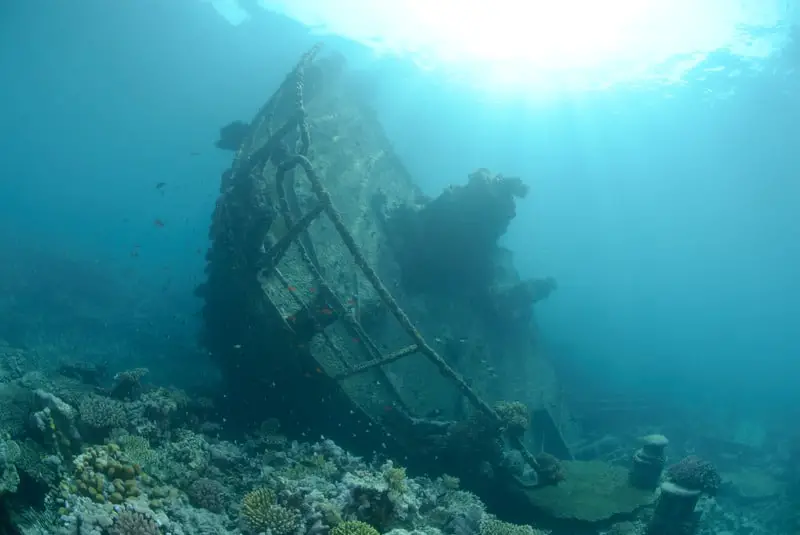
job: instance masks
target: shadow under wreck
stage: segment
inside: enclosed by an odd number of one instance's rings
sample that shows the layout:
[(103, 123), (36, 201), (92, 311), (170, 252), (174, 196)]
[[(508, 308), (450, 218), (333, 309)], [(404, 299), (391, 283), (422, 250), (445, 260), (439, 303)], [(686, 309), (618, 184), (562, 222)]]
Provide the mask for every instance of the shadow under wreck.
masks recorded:
[[(362, 92), (338, 55), (320, 56), (318, 46), (306, 54), (249, 124), (238, 123), (223, 130), (219, 148), (238, 148), (231, 168), (224, 173), (210, 231), (212, 246), (207, 255), (207, 281), (197, 289), (204, 301), (202, 342), (222, 373), (230, 421), (245, 427), (277, 415), (289, 433), (328, 436), (364, 455), (375, 451), (400, 458), (413, 469), (456, 475), (492, 505), (530, 504), (526, 491), (549, 481), (540, 459), (544, 449), (563, 459), (571, 459), (565, 438), (575, 433), (560, 401), (558, 383), (551, 365), (536, 349), (531, 307), (556, 289), (553, 279), (521, 281), (511, 262), (510, 253), (496, 244), (515, 215), (515, 201), (528, 193), (522, 179), (502, 177), (483, 169), (471, 174), (466, 185), (452, 187), (435, 199), (425, 199), (393, 152), (374, 114), (359, 97)], [(531, 429), (531, 412), (548, 424)]]

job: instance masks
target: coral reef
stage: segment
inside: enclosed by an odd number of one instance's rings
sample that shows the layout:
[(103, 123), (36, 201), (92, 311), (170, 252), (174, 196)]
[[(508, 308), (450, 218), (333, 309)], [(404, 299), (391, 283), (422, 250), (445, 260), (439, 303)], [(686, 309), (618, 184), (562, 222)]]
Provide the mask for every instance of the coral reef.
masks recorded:
[(530, 424), (530, 412), (528, 408), (524, 403), (517, 401), (512, 402), (504, 401), (498, 401), (493, 407), (503, 423), (507, 432), (513, 435), (522, 435), (528, 428)]
[(259, 488), (246, 494), (242, 500), (241, 509), (242, 528), (246, 531), (254, 534), (266, 532), (276, 535), (287, 535), (299, 531), (302, 519), (299, 512), (276, 503), (275, 493), (266, 488)]
[(67, 403), (53, 394), (37, 388), (33, 393), (36, 410), (30, 417), (30, 424), (38, 435), (48, 442), (60, 453), (62, 449), (70, 450), (81, 443), (82, 438), (77, 428), (78, 418), (75, 409)]
[(125, 405), (121, 402), (107, 397), (96, 395), (90, 395), (83, 398), (78, 405), (81, 426), (84, 433), (92, 435), (95, 439), (104, 438), (113, 428), (120, 427), (124, 427), (128, 422)]
[(143, 389), (141, 381), (150, 371), (146, 368), (134, 368), (134, 369), (122, 371), (115, 375), (114, 379), (114, 383), (111, 388), (109, 393), (111, 397), (119, 399), (134, 399), (140, 395)]
[(345, 521), (333, 527), (330, 531), (330, 535), (380, 535), (378, 531), (367, 523), (355, 520), (356, 521)]
[(538, 484), (542, 486), (554, 485), (566, 479), (566, 476), (561, 461), (554, 456), (546, 452), (542, 452), (536, 456), (538, 466), (536, 472), (538, 479)]
[(161, 535), (160, 527), (154, 519), (143, 513), (129, 509), (124, 509), (117, 514), (112, 525), (108, 529), (108, 535)]
[(544, 530), (536, 529), (528, 525), (518, 525), (496, 519), (497, 518), (486, 517), (479, 523), (479, 535), (546, 535), (550, 532)]
[(20, 478), (15, 464), (20, 456), (20, 448), (15, 442), (9, 439), (0, 440), (0, 496), (7, 493), (12, 493), (16, 491), (20, 482)]
[(142, 473), (140, 466), (127, 459), (116, 444), (110, 444), (102, 446), (91, 446), (85, 450), (73, 460), (74, 469), (71, 477), (67, 478), (63, 488), (90, 498), (99, 503), (109, 502), (116, 504), (125, 503), (128, 499), (137, 497), (141, 494), (140, 486), (149, 483), (149, 478)]
[(205, 477), (200, 477), (188, 486), (187, 492), (190, 503), (196, 507), (203, 508), (215, 513), (221, 513), (226, 509), (229, 499), (227, 493), (227, 488), (219, 481)]
[[(118, 400), (89, 384), (82, 392), (70, 379), (23, 372), (12, 384), (22, 389), (6, 401), (30, 412), (13, 438), (5, 434), (0, 441), (0, 491), (16, 509), (14, 519), (24, 535), (236, 535), (262, 533), (324, 535), (538, 535), (551, 528), (556, 535), (611, 525), (612, 533), (639, 534), (650, 525), (656, 534), (664, 522), (650, 521), (647, 507), (656, 495), (629, 486), (627, 469), (600, 462), (560, 461), (543, 453), (536, 456), (538, 486), (522, 491), (529, 509), (522, 509), (529, 524), (513, 524), (492, 515), (476, 496), (461, 487), (474, 488), (475, 480), (463, 482), (454, 476), (416, 477), (403, 466), (379, 455), (369, 460), (353, 455), (332, 441), (300, 442), (290, 440), (272, 418), (237, 443), (219, 438), (219, 422), (200, 421), (209, 413), (208, 408), (188, 401), (186, 393), (147, 385), (138, 395)], [(493, 422), (475, 412), (463, 421), (423, 424), (437, 429), (442, 440), (461, 444), (471, 454), (446, 461), (464, 463), (476, 453), (497, 459), (506, 454), (501, 444), (508, 434), (524, 432), (529, 425), (527, 406), (518, 402), (499, 402), (494, 405), (501, 422)], [(752, 467), (725, 472), (725, 498), (737, 504), (766, 504), (762, 497), (782, 496), (783, 486), (764, 486), (769, 481)], [(710, 529), (702, 534), (740, 529), (756, 535), (768, 534), (756, 524), (695, 491), (689, 491)], [(711, 464), (690, 456), (670, 469), (667, 476), (710, 494), (720, 485)], [(104, 406), (128, 416), (109, 429), (102, 413)], [(641, 448), (658, 457), (663, 440), (651, 436)], [(103, 429), (101, 438), (92, 431), (96, 426)], [(26, 388), (29, 395), (17, 395)]]
[(670, 466), (666, 472), (666, 479), (671, 482), (681, 487), (689, 490), (698, 491), (714, 496), (719, 489), (722, 481), (720, 476), (715, 467), (709, 462), (693, 454), (682, 459), (677, 463)]

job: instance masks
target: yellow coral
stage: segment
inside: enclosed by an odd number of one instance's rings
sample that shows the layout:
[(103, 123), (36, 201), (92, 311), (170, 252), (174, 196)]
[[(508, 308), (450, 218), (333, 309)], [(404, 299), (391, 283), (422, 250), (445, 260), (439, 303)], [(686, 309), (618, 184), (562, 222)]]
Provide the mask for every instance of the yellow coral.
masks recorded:
[(380, 535), (376, 529), (367, 523), (359, 521), (344, 521), (330, 530), (330, 535)]
[(274, 535), (287, 535), (298, 530), (300, 526), (301, 518), (298, 512), (276, 504), (274, 492), (266, 488), (259, 488), (246, 494), (242, 500), (241, 517), (248, 528), (253, 532), (258, 533), (267, 531)]

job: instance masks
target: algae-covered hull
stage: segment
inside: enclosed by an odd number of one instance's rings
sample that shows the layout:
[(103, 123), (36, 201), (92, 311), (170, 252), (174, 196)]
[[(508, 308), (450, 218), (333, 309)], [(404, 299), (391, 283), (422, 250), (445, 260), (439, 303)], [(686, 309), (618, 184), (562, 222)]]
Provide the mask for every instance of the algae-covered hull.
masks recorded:
[[(267, 415), (280, 417), (288, 429), (321, 433), (372, 448), (397, 448), (406, 455), (415, 451), (414, 438), (395, 430), (398, 417), (459, 421), (475, 411), (497, 421), (492, 402), (502, 399), (520, 400), (535, 410), (548, 410), (557, 404), (556, 378), (547, 362), (537, 356), (528, 327), (501, 329), (486, 317), (485, 311), (447, 296), (408, 288), (386, 214), (394, 207), (416, 205), (422, 196), (392, 150), (373, 112), (358, 99), (340, 57), (316, 58), (316, 49), (307, 54), (247, 128), (231, 169), (225, 173), (211, 228), (206, 283), (199, 290), (205, 301), (203, 341), (226, 381), (229, 400), (243, 421), (258, 421)], [(554, 432), (561, 438), (558, 421)]]

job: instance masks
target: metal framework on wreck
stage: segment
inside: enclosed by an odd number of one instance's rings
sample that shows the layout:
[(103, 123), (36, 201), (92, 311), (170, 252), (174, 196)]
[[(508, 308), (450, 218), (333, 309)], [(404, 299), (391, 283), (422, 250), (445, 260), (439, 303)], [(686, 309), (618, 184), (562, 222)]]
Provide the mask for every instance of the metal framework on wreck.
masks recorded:
[[(268, 141), (248, 157), (241, 147), (237, 155), (238, 165), (234, 171), (234, 175), (255, 173), (261, 175), (281, 141), (296, 130), (299, 134), (299, 142), (295, 153), (287, 156), (278, 164), (275, 176), (279, 210), (288, 230), (266, 253), (258, 264), (259, 272), (266, 276), (275, 276), (286, 288), (290, 283), (277, 267), (294, 243), (298, 247), (302, 259), (310, 271), (320, 289), (324, 291), (337, 317), (343, 321), (346, 328), (371, 359), (354, 366), (348, 365), (341, 354), (338, 359), (347, 369), (330, 377), (334, 380), (340, 381), (371, 370), (377, 370), (385, 380), (381, 367), (420, 352), (434, 365), (443, 376), (450, 380), (478, 411), (501, 427), (503, 423), (496, 411), (470, 387), (467, 383), (426, 341), (393, 297), (376, 272), (368, 263), (322, 182), (308, 156), (311, 140), (304, 103), (305, 71), (319, 53), (321, 46), (317, 45), (303, 56), (259, 114), (262, 125), (271, 120), (280, 95), (293, 89), (296, 93), (296, 111), (282, 126), (269, 136)], [(319, 269), (313, 244), (308, 235), (309, 225), (323, 214), (327, 216), (359, 269), (402, 328), (412, 340), (411, 344), (391, 353), (383, 355), (354, 315), (349, 313), (340, 299), (331, 289)], [(298, 167), (303, 170), (317, 201), (316, 205), (304, 215), (293, 214), (287, 199), (286, 175)], [(539, 462), (523, 443), (520, 436), (508, 436), (511, 445), (520, 452), (526, 463), (536, 471)], [(308, 305), (293, 292), (293, 300), (308, 313)], [(399, 394), (391, 381), (383, 380), (385, 384), (399, 400)], [(281, 316), (284, 329), (294, 331), (286, 320)], [(329, 344), (335, 354), (340, 352), (333, 344)], [(293, 185), (288, 188), (294, 196)]]

